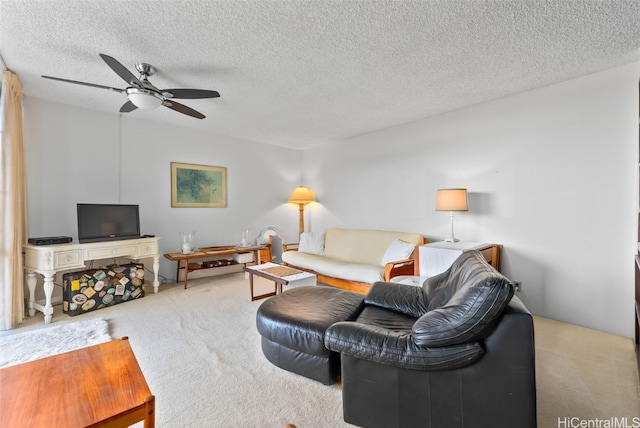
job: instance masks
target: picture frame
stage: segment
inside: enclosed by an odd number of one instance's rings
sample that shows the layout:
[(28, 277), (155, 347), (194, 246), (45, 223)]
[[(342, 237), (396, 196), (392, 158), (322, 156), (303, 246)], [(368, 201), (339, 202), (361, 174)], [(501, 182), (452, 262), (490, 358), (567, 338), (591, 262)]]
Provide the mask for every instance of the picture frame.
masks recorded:
[(225, 167), (171, 162), (171, 207), (182, 208), (222, 208), (227, 206), (227, 171)]

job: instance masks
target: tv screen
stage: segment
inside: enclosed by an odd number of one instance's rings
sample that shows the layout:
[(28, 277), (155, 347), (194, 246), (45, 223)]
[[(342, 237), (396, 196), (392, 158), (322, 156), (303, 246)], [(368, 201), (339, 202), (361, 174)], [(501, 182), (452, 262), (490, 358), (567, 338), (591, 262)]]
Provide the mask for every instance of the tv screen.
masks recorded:
[(109, 204), (77, 204), (78, 236), (80, 243), (95, 242), (126, 239), (131, 239), (140, 237), (139, 213), (139, 205)]

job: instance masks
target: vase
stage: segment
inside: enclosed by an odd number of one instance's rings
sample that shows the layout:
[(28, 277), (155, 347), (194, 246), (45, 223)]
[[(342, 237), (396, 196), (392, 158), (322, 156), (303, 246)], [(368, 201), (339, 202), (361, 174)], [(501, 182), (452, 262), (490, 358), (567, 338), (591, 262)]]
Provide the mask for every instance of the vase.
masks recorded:
[(193, 252), (195, 248), (195, 231), (190, 232), (179, 232), (180, 238), (180, 246), (182, 254), (189, 254)]
[(240, 246), (245, 247), (247, 247), (251, 246), (251, 229), (247, 228), (241, 230), (241, 235)]

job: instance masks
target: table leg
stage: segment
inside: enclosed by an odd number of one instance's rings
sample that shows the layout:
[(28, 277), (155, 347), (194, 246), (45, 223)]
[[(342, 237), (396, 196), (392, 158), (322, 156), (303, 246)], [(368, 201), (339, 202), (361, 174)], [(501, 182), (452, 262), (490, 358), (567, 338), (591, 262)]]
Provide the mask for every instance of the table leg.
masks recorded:
[(53, 311), (52, 302), (52, 295), (54, 287), (54, 278), (55, 273), (51, 272), (46, 272), (44, 275), (44, 281), (45, 303), (44, 309), (43, 311), (45, 324), (51, 323)]
[(184, 289), (187, 289), (188, 274), (189, 270), (189, 265), (188, 260), (185, 260), (184, 271)]
[(159, 268), (159, 256), (157, 255), (153, 257), (153, 263), (154, 279), (153, 284), (154, 290), (154, 294), (158, 292), (159, 284), (158, 274)]
[(143, 424), (144, 428), (155, 428), (155, 397), (152, 395), (145, 399), (144, 404), (145, 402), (145, 416)]
[(248, 271), (249, 277), (250, 293), (251, 297), (251, 301), (254, 301), (260, 299), (277, 295), (278, 286), (277, 282), (274, 281), (274, 292), (266, 293), (261, 295), (255, 296), (254, 293), (254, 285), (253, 280), (254, 276), (252, 271)]
[(27, 274), (27, 283), (29, 294), (29, 316), (35, 316), (35, 309), (34, 305), (35, 301), (35, 290), (37, 282), (36, 272), (29, 271)]
[(249, 277), (250, 293), (251, 301), (254, 301), (254, 291), (253, 274), (250, 272), (245, 272), (247, 273)]

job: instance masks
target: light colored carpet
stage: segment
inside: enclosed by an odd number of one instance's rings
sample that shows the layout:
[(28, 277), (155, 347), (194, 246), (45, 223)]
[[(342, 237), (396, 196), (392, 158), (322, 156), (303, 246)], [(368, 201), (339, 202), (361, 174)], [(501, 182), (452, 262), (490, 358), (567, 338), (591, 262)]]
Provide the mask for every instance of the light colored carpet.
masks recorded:
[[(603, 426), (640, 427), (640, 391), (636, 358), (633, 341), (630, 339), (552, 320), (536, 317), (535, 322), (537, 398), (538, 406), (538, 427), (583, 426)], [(559, 417), (562, 422), (574, 418), (586, 421), (611, 421), (613, 417), (618, 419), (618, 425), (594, 422), (590, 425), (575, 425), (577, 421), (570, 424), (559, 424)]]
[[(281, 428), (288, 422), (300, 428), (347, 427), (342, 418), (341, 390), (339, 385), (326, 386), (272, 366), (263, 356), (260, 347), (260, 337), (255, 328), (255, 313), (263, 300), (250, 302), (248, 282), (241, 273), (222, 276), (197, 279), (189, 282), (189, 288), (183, 291), (181, 283), (161, 285), (158, 295), (148, 289), (144, 298), (74, 317), (62, 314), (60, 306), (55, 308), (53, 325), (100, 317), (108, 321), (112, 338), (127, 336), (156, 400), (156, 426), (161, 427), (250, 427)], [(633, 343), (630, 339), (536, 317), (535, 321), (538, 412), (538, 427), (559, 427), (558, 418), (603, 419), (627, 417), (629, 423), (640, 416), (640, 395)], [(0, 336), (43, 327), (42, 314), (37, 314), (16, 330), (0, 333)], [(256, 277), (256, 294), (273, 290), (272, 284)]]
[(6, 367), (81, 348), (105, 342), (111, 339), (108, 332), (108, 323), (102, 318), (91, 318), (75, 322), (48, 326), (44, 328), (22, 332), (20, 328), (0, 337), (0, 367)]

